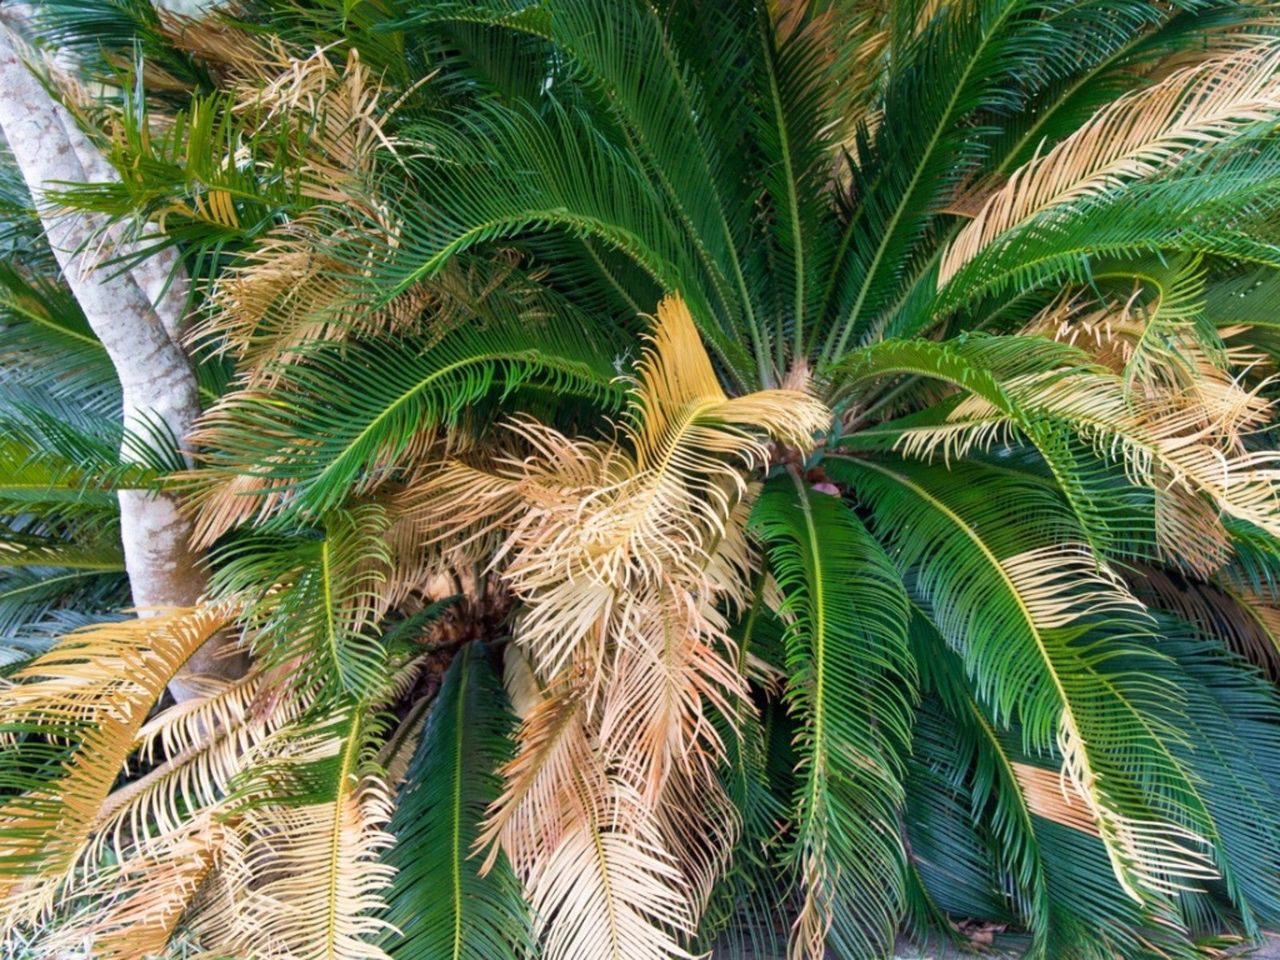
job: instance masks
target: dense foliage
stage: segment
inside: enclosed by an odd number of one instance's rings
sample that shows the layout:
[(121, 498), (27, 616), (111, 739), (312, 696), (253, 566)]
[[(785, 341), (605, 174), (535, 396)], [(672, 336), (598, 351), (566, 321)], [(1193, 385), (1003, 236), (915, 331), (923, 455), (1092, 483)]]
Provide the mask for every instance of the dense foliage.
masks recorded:
[[(0, 608), (0, 931), (104, 958), (147, 957), (181, 935), (218, 957), (438, 959), (884, 956), (902, 925), (918, 938), (998, 931), (1051, 959), (1205, 957), (1280, 920), (1280, 460), (1272, 432), (1280, 336), (1280, 21), (1270, 4), (1189, 0), (242, 0), (196, 21), (136, 0), (48, 0), (35, 33), (60, 53), (54, 83), (120, 175), (117, 182), (63, 186), (60, 200), (177, 247), (195, 283), (187, 337), (205, 405), (185, 469), (164, 435), (131, 438), (142, 455), (122, 462), (114, 372), (52, 263), (17, 177), (0, 177)], [(129, 620), (114, 491), (181, 490), (210, 578), (205, 605)], [(253, 653), (250, 672), (173, 703), (163, 691), (194, 650), (221, 630)]]

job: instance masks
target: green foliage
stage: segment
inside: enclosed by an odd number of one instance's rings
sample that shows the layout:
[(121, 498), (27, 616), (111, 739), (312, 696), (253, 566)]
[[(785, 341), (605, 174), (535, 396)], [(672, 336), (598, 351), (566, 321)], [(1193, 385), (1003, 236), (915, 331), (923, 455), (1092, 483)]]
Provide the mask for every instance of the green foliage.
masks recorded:
[(902, 902), (903, 855), (895, 809), (901, 802), (902, 753), (910, 740), (911, 667), (906, 648), (907, 603), (900, 581), (880, 547), (839, 499), (814, 492), (795, 475), (780, 479), (762, 494), (751, 519), (767, 550), (773, 571), (788, 598), (780, 611), (791, 620), (786, 637), (787, 705), (799, 720), (796, 747), (799, 777), (794, 804), (795, 839), (787, 856), (814, 902), (804, 904), (801, 922), (821, 925), (828, 909), (832, 919), (826, 942), (849, 956), (881, 953), (889, 948)]
[(400, 933), (387, 939), (387, 951), (395, 958), (451, 957), (460, 960), (496, 960), (523, 957), (531, 947), (531, 930), (515, 876), (502, 856), (483, 874), (476, 848), (479, 826), (502, 786), (496, 770), (510, 758), (511, 721), (500, 682), (487, 661), (487, 651), (475, 642), (456, 655), (425, 721), (389, 829), (398, 840), (386, 860), (397, 868), (396, 882), (388, 898), (388, 919)]
[[(68, 98), (119, 179), (57, 186), (53, 199), (104, 216), (102, 269), (123, 270), (171, 248), (194, 279), (188, 318), (205, 414), (191, 438), (125, 434), (112, 366), (56, 266), (9, 156), (0, 161), (0, 714), (0, 879), (33, 875), (51, 896), (110, 866), (131, 896), (179, 859), (208, 871), (154, 895), (147, 928), (241, 956), (569, 959), (556, 944), (639, 943), (646, 955), (883, 957), (898, 931), (963, 945), (970, 922), (996, 924), (1037, 959), (1195, 960), (1280, 923), (1280, 702), (1280, 506), (1272, 371), (1280, 354), (1280, 36), (1272, 4), (1192, 0), (811, 0), (249, 0), (187, 22), (147, 0), (48, 0), (33, 29), (87, 85)], [(22, 848), (13, 810), (36, 809), (49, 837), (86, 730), (41, 719), (4, 680), (74, 627), (117, 620), (128, 603), (115, 499), (122, 490), (180, 490), (196, 519), (211, 593), (255, 663), (251, 676), (151, 718), (163, 677), (125, 711), (132, 727), (85, 779), (83, 797), (129, 809), (140, 829), (103, 841), (89, 807), (76, 812), (85, 847), (48, 856)], [(663, 296), (686, 302), (710, 357), (644, 358)], [(525, 820), (525, 858), (502, 853), (504, 790), (522, 790), (564, 821)], [(803, 404), (826, 406), (785, 444), (734, 432), (760, 407), (774, 419)], [(557, 685), (522, 657), (531, 619), (548, 628), (572, 674)], [(163, 815), (129, 798), (158, 770), (175, 786)], [(648, 377), (673, 410), (627, 408), (628, 380)], [(66, 690), (65, 716), (113, 716), (106, 673), (90, 708)], [(90, 884), (53, 911), (67, 927), (100, 890)], [(602, 693), (611, 683), (647, 694), (634, 710)], [(1122, 118), (1084, 142), (1072, 137), (1107, 110)], [(144, 241), (134, 258), (111, 255), (110, 233)], [(692, 423), (721, 448), (670, 443)], [(1215, 105), (1196, 125), (1169, 119), (1202, 101)], [(625, 744), (593, 742), (605, 711)], [(1132, 152), (1099, 160), (1132, 135)]]

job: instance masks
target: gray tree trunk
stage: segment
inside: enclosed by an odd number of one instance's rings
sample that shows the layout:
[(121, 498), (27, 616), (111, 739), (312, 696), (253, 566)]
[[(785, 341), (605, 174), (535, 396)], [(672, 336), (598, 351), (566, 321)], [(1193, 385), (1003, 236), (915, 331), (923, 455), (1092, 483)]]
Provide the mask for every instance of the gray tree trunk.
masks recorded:
[[(128, 250), (119, 232), (106, 231), (107, 249), (93, 239), (104, 231), (104, 221), (94, 216), (57, 211), (45, 201), (46, 191), (60, 182), (98, 182), (115, 174), (63, 107), (51, 97), (22, 60), (20, 41), (0, 22), (0, 128), (38, 206), (47, 237), (71, 289), (114, 366), (122, 389), (125, 427), (146, 437), (159, 422), (180, 440), (186, 436), (199, 412), (196, 378), (190, 362), (176, 340), (182, 317), (186, 279), (173, 258), (149, 260), (130, 272), (97, 268), (101, 261)], [(179, 511), (175, 497), (130, 489), (119, 494), (122, 543), (134, 603), (143, 617), (163, 608), (191, 606), (200, 600), (208, 584), (189, 544), (192, 525)], [(217, 640), (203, 648), (186, 667), (183, 674), (240, 675), (245, 665), (238, 658), (221, 656)], [(170, 688), (179, 699), (191, 695), (194, 688), (180, 676)], [(127, 443), (121, 454), (132, 456)]]

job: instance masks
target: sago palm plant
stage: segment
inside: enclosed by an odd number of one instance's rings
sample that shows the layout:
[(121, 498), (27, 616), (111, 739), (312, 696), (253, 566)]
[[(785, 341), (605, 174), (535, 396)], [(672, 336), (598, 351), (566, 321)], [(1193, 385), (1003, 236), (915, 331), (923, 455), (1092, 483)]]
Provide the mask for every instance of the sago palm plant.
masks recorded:
[[(49, 0), (34, 33), (60, 54), (49, 78), (119, 174), (112, 182), (63, 186), (54, 198), (151, 240), (137, 256), (176, 246), (195, 280), (186, 335), (206, 408), (180, 459), (162, 434), (122, 438), (111, 368), (21, 214), (31, 202), (6, 178), (3, 286), (0, 625), (14, 642), (0, 696), (0, 921), (55, 956), (150, 957), (180, 934), (213, 956), (438, 960), (883, 957), (902, 925), (918, 938), (1008, 937), (1051, 960), (1212, 956), (1280, 918), (1280, 459), (1272, 434), (1280, 319), (1280, 20), (1271, 4), (1203, 0), (540, 0), (241, 0), (191, 21), (136, 0)], [(202, 604), (127, 620), (112, 491), (180, 492), (210, 580)], [(189, 657), (215, 635), (252, 654), (243, 677), (190, 677), (179, 700), (164, 694)]]

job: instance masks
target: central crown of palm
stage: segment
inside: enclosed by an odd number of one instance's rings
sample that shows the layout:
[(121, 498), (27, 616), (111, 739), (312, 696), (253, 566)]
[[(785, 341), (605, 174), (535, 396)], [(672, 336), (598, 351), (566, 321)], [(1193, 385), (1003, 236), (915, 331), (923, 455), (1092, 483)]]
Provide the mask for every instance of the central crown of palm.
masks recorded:
[[(1195, 956), (1198, 932), (1224, 922), (1249, 934), (1280, 917), (1275, 691), (1253, 668), (1280, 670), (1280, 474), (1272, 442), (1280, 42), (1259, 8), (1242, 4), (972, 0), (960, 3), (408, 2), (286, 4), (247, 0), (225, 23), (118, 13), (149, 56), (106, 141), (122, 182), (67, 191), (70, 203), (158, 221), (209, 283), (202, 321), (188, 335), (211, 400), (191, 444), (199, 468), (158, 482), (184, 489), (213, 578), (208, 607), (71, 634), (19, 672), (0, 700), (10, 766), (0, 796), (0, 897), (17, 920), (71, 901), (99, 905), (65, 929), (126, 956), (138, 929), (162, 945), (181, 922), (209, 949), (288, 957), (435, 957), (634, 960), (788, 950), (796, 958), (880, 956), (904, 917), (919, 931), (979, 917), (1024, 927), (1038, 956)], [(255, 656), (250, 675), (147, 718), (168, 679), (216, 629), (234, 630)], [(84, 40), (88, 13), (52, 2), (65, 41)], [(133, 754), (149, 771), (112, 793), (114, 776)], [(60, 759), (21, 735), (37, 722), (53, 733)]]

